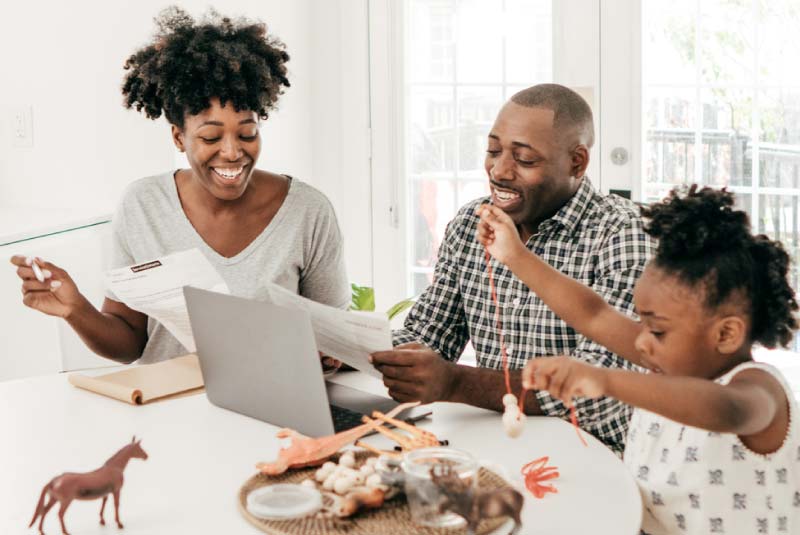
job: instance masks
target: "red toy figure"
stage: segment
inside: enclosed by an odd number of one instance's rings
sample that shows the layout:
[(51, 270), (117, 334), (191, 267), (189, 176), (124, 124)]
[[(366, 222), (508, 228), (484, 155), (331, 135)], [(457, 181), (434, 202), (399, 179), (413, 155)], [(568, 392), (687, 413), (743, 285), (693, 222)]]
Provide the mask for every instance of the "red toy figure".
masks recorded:
[[(42, 526), (45, 517), (56, 502), (60, 502), (59, 517), (63, 535), (69, 535), (64, 524), (64, 515), (71, 502), (76, 499), (81, 500), (103, 499), (100, 511), (100, 524), (105, 525), (103, 513), (109, 493), (114, 495), (115, 519), (119, 528), (123, 528), (118, 515), (120, 491), (124, 481), (123, 472), (129, 460), (133, 458), (147, 459), (148, 455), (140, 446), (141, 440), (137, 441), (134, 436), (131, 442), (122, 448), (115, 454), (100, 468), (94, 471), (86, 473), (65, 473), (52, 479), (42, 490), (33, 518), (28, 527), (31, 527), (39, 517), (39, 534), (44, 535)], [(49, 499), (45, 505), (45, 496)]]

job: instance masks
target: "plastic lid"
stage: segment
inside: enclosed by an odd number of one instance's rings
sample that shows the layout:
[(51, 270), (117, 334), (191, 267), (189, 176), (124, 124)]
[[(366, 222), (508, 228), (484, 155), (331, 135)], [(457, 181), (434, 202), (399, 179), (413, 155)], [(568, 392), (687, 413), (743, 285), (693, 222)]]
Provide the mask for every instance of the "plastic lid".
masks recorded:
[(296, 484), (278, 484), (258, 488), (249, 493), (247, 497), (247, 509), (253, 515), (261, 518), (278, 520), (296, 518), (310, 515), (318, 511), (322, 506), (322, 497), (318, 490)]

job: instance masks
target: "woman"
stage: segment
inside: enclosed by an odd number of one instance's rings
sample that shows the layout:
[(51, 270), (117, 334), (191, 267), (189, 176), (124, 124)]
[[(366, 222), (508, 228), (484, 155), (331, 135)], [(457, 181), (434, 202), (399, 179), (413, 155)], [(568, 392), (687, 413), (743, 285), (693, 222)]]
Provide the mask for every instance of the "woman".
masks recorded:
[[(259, 121), (268, 117), (284, 87), (289, 87), (285, 64), (289, 58), (281, 41), (267, 35), (265, 24), (223, 18), (212, 12), (207, 21), (197, 22), (179, 8), (170, 8), (157, 17), (158, 31), (152, 43), (135, 52), (125, 63), (126, 75), (122, 89), (126, 107), (143, 111), (150, 120), (164, 114), (171, 125), (173, 143), (186, 154), (190, 167), (139, 180), (129, 186), (113, 219), (112, 268), (127, 266), (197, 247), (221, 275), (234, 295), (256, 299), (265, 297), (268, 283), (277, 283), (313, 300), (342, 308), (350, 301), (340, 233), (332, 206), (323, 194), (297, 179), (255, 168), (261, 149)], [(99, 312), (79, 291), (67, 272), (51, 263), (34, 259), (44, 276), (44, 282), (38, 281), (30, 259), (15, 255), (12, 260), (22, 281), (23, 304), (47, 314), (64, 318), (95, 353), (122, 363), (160, 361), (188, 352), (160, 323), (126, 306), (109, 291)]]

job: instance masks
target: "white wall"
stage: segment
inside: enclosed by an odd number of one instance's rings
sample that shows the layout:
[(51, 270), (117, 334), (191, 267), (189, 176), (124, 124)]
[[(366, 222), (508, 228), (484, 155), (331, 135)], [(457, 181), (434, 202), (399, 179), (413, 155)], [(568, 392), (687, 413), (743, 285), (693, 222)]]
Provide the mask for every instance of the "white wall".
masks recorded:
[[(154, 29), (153, 17), (171, 2), (159, 0), (118, 1), (82, 0), (71, 2), (18, 2), (4, 4), (0, 21), (0, 154), (0, 238), (35, 228), (34, 219), (70, 222), (112, 212), (123, 189), (133, 180), (174, 167), (178, 160), (165, 119), (154, 121), (123, 107), (120, 86), (124, 73), (122, 65), (131, 52), (149, 41)], [(263, 20), (287, 45), (291, 85), (262, 129), (264, 141), (259, 167), (295, 176), (325, 191), (335, 206), (346, 241), (345, 252), (351, 280), (368, 285), (372, 280), (371, 217), (369, 191), (369, 117), (366, 0), (229, 0), (216, 6), (223, 14)], [(7, 337), (0, 337), (0, 378), (56, 371), (75, 360), (55, 354), (60, 347), (76, 353), (80, 348), (72, 337), (58, 336), (57, 321), (23, 307), (13, 269), (0, 269), (0, 319)], [(90, 264), (96, 262), (99, 276), (104, 253), (92, 244), (88, 265), (78, 242), (70, 237), (46, 238), (0, 248), (0, 265), (14, 252), (46, 256), (68, 270), (74, 268), (92, 287)], [(16, 110), (29, 106), (33, 111), (33, 148), (14, 147), (11, 121)], [(196, 16), (204, 13), (208, 2), (191, 0), (179, 4)], [(21, 358), (40, 359), (20, 367), (9, 360)], [(61, 246), (72, 242), (70, 252)]]
[(366, 0), (317, 0), (313, 5), (310, 22), (313, 75), (311, 81), (311, 130), (313, 171), (309, 181), (326, 193), (334, 204), (345, 239), (345, 254), (350, 280), (362, 285), (373, 285), (372, 210), (370, 176), (369, 54)]
[[(123, 63), (131, 52), (149, 41), (154, 29), (153, 16), (170, 3), (163, 0), (114, 1), (82, 0), (67, 2), (6, 2), (0, 24), (0, 68), (4, 77), (0, 89), (0, 207), (62, 208), (69, 204), (77, 214), (110, 213), (124, 187), (134, 179), (166, 170), (174, 165), (174, 153), (165, 119), (154, 121), (123, 107), (120, 86), (124, 74)], [(280, 103), (280, 108), (264, 127), (265, 143), (261, 166), (306, 177), (312, 174), (310, 142), (310, 1), (248, 0), (228, 0), (216, 7), (225, 13), (266, 20), (271, 30), (287, 44), (291, 59), (289, 66), (292, 85)], [(34, 146), (30, 148), (13, 148), (11, 122), (17, 109), (32, 107)], [(190, 0), (179, 3), (196, 16), (204, 12), (208, 2)], [(0, 229), (1, 236), (13, 229)]]

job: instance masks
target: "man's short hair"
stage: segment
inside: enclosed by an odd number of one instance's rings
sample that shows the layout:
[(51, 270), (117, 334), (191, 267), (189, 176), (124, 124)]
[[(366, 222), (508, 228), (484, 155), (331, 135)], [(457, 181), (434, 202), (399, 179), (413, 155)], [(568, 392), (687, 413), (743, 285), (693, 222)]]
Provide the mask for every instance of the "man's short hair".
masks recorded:
[(591, 148), (594, 142), (594, 135), (593, 114), (587, 102), (576, 92), (564, 86), (557, 84), (539, 84), (520, 91), (511, 97), (511, 101), (521, 106), (544, 108), (554, 112), (554, 121), (553, 125), (556, 130), (561, 132), (574, 129), (585, 136), (587, 147)]

